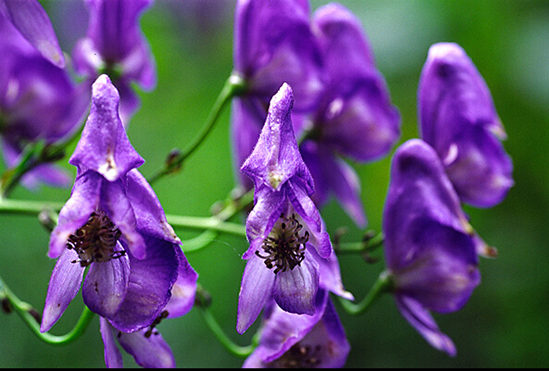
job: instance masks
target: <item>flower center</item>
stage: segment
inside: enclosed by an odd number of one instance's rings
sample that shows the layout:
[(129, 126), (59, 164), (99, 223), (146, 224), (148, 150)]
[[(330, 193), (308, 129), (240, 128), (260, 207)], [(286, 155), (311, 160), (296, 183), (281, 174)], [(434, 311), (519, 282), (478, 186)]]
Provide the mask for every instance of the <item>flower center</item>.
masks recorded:
[(80, 258), (71, 262), (78, 263), (83, 267), (89, 266), (93, 262), (107, 262), (125, 255), (125, 250), (117, 251), (114, 250), (115, 246), (121, 235), (119, 230), (103, 211), (96, 211), (91, 214), (86, 224), (69, 237), (67, 244), (67, 249), (74, 249)]
[(285, 218), (283, 213), (275, 225), (269, 236), (264, 241), (262, 247), (263, 251), (256, 250), (255, 254), (266, 261), (263, 261), (268, 269), (275, 268), (274, 273), (283, 272), (287, 271), (289, 267), (291, 271), (295, 266), (299, 266), (304, 259), (306, 244), (309, 238), (309, 233), (306, 229), (300, 236), (300, 232), (303, 227), (296, 218), (294, 214), (289, 218)]
[(268, 364), (267, 367), (282, 368), (317, 368), (321, 363), (321, 359), (320, 352), (322, 347), (319, 344), (313, 347), (309, 345), (303, 345), (298, 342), (287, 351), (279, 358)]

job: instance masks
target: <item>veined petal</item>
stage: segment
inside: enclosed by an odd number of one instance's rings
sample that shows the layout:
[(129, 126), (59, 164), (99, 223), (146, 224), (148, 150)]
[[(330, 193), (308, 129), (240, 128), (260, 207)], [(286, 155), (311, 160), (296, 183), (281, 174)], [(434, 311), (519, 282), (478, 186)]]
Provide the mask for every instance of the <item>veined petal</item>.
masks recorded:
[(263, 259), (252, 254), (245, 267), (239, 294), (239, 300), (237, 316), (237, 325), (236, 329), (239, 334), (243, 334), (253, 323), (263, 308), (265, 304), (272, 294), (276, 276), (272, 270), (266, 268)]
[(318, 263), (306, 253), (305, 258), (301, 263), (301, 265), (287, 271), (282, 271), (277, 273), (274, 288), (273, 296), (277, 304), (284, 310), (293, 313), (311, 315), (315, 313), (315, 299), (318, 288), (319, 280)]
[(40, 331), (43, 332), (49, 331), (62, 315), (70, 303), (78, 293), (84, 272), (84, 268), (79, 264), (71, 262), (78, 259), (78, 254), (73, 250), (65, 249), (58, 258), (52, 273), (49, 284), (41, 324)]
[(126, 174), (132, 169), (141, 166), (144, 162), (143, 158), (137, 153), (129, 141), (118, 113), (120, 97), (118, 92), (107, 75), (100, 75), (92, 86), (92, 102), (90, 114), (84, 128), (81, 139), (69, 161), (73, 166), (84, 166), (101, 174), (109, 181), (115, 181)]
[(77, 172), (77, 176), (69, 199), (60, 211), (57, 225), (52, 232), (50, 237), (48, 257), (53, 258), (58, 257), (65, 248), (70, 235), (74, 233), (87, 222), (89, 217), (96, 209), (99, 203), (101, 183), (102, 183), (102, 177), (93, 171), (88, 171), (83, 173)]
[(156, 332), (149, 336), (146, 336), (147, 328), (130, 333), (118, 332), (119, 335), (118, 340), (120, 344), (127, 353), (133, 356), (137, 364), (145, 368), (176, 368), (175, 359), (171, 349), (160, 333)]
[(337, 256), (334, 251), (327, 259), (319, 256), (316, 250), (309, 248), (307, 251), (310, 255), (319, 265), (319, 287), (348, 300), (354, 300), (353, 294), (345, 289), (341, 277), (339, 264)]
[(395, 299), (397, 306), (403, 316), (425, 339), (430, 345), (437, 349), (445, 352), (451, 356), (456, 356), (456, 349), (454, 344), (450, 338), (439, 330), (438, 326), (429, 312), (416, 301), (406, 296), (397, 296)]
[(104, 353), (105, 363), (107, 368), (123, 368), (123, 360), (122, 355), (116, 343), (115, 338), (116, 335), (114, 333), (116, 330), (110, 324), (106, 318), (100, 316), (100, 330), (102, 338), (104, 345)]
[[(109, 318), (113, 317), (120, 308), (128, 290), (130, 275), (130, 263), (128, 255), (125, 254), (117, 258), (112, 259), (106, 262), (95, 262), (91, 264), (83, 284), (82, 291), (84, 302), (89, 309), (103, 317)], [(115, 253), (123, 250), (122, 244), (118, 243), (114, 249)]]
[(197, 285), (198, 274), (196, 272), (191, 266), (180, 248), (174, 248), (177, 254), (179, 259), (178, 277), (172, 288), (170, 298), (164, 309), (164, 310), (168, 312), (168, 318), (173, 318), (183, 316), (191, 310), (194, 304)]

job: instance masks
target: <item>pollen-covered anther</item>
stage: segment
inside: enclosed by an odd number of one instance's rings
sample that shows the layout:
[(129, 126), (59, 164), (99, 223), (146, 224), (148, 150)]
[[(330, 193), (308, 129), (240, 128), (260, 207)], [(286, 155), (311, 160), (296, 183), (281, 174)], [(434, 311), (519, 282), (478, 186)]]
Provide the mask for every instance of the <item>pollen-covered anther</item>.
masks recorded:
[(285, 218), (283, 213), (269, 235), (264, 241), (262, 247), (263, 251), (256, 250), (255, 254), (264, 260), (266, 267), (270, 269), (275, 268), (274, 273), (283, 272), (290, 270), (300, 265), (305, 256), (306, 244), (309, 238), (309, 232), (305, 230), (304, 233), (300, 233), (303, 227), (296, 218), (294, 213), (290, 218)]
[(107, 262), (113, 259), (120, 258), (127, 253), (123, 250), (114, 251), (121, 234), (119, 230), (103, 211), (96, 211), (91, 214), (86, 224), (69, 237), (67, 244), (67, 249), (74, 249), (80, 258), (71, 262), (78, 263), (83, 267), (87, 267), (93, 262)]

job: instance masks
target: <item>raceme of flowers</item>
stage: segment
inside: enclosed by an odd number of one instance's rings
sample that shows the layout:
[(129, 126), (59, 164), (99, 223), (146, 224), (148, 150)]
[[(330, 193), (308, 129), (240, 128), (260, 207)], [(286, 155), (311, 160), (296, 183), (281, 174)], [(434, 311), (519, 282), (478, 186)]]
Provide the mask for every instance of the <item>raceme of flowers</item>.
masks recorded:
[[(399, 145), (401, 119), (358, 17), (338, 2), (321, 6), (312, 14), (308, 0), (278, 0), (275, 5), (265, 0), (236, 0), (234, 23), (234, 69), (231, 75), (243, 81), (243, 89), (233, 93), (230, 122), (236, 189), (253, 193), (253, 201), (240, 211), (245, 216), (244, 265), (237, 305), (236, 332), (243, 335), (258, 320), (257, 340), (243, 362), (243, 367), (343, 367), (352, 348), (333, 300), (352, 302), (356, 297), (344, 288), (335, 235), (329, 236), (321, 211), (332, 196), (361, 230), (369, 223), (360, 197), (365, 195), (353, 166), (391, 156), (390, 180), (382, 216), (382, 240), (385, 268), (380, 276), (403, 318), (433, 347), (455, 357), (458, 346), (438, 326), (431, 313), (452, 313), (464, 307), (481, 281), (479, 258), (496, 256), (496, 249), (488, 245), (477, 233), (463, 210), (463, 204), (486, 208), (502, 203), (513, 184), (513, 162), (502, 145), (506, 135), (487, 85), (471, 59), (456, 43), (440, 42), (431, 46), (419, 78), (417, 97), (420, 138), (408, 139)], [(0, 130), (4, 160), (9, 168), (24, 169), (3, 192), (3, 198), (19, 183), (34, 190), (39, 184), (68, 187), (73, 180), (55, 164), (64, 157), (46, 151), (79, 140), (67, 163), (77, 167), (72, 189), (51, 232), (47, 257), (56, 260), (47, 290), (39, 332), (49, 332), (80, 292), (87, 311), (98, 315), (106, 367), (123, 367), (121, 347), (142, 367), (176, 367), (174, 353), (155, 327), (162, 321), (183, 316), (200, 303), (198, 275), (183, 252), (184, 246), (167, 218), (152, 185), (137, 169), (145, 162), (132, 145), (125, 131), (140, 104), (135, 84), (153, 94), (157, 79), (154, 55), (138, 23), (142, 13), (154, 5), (153, 0), (85, 0), (90, 19), (86, 35), (76, 43), (68, 64), (47, 14), (37, 0), (0, 1)]]

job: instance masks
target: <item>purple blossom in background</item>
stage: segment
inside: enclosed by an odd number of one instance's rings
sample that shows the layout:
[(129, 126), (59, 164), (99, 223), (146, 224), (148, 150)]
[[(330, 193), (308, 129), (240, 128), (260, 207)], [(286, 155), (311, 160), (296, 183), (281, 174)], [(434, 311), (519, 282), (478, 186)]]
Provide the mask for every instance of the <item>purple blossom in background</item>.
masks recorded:
[[(33, 27), (26, 24), (26, 20), (20, 17), (24, 14), (28, 15), (28, 21), (34, 20), (33, 14), (44, 22), (50, 20), (40, 18), (43, 11), (39, 4), (28, 1), (9, 1), (0, 3), (0, 28), (0, 53), (2, 57), (0, 61), (0, 129), (4, 158), (8, 167), (17, 166), (26, 144), (43, 141), (47, 144), (52, 144), (66, 138), (80, 127), (85, 112), (89, 104), (88, 94), (84, 92), (83, 88), (74, 84), (65, 69), (60, 68), (44, 57), (16, 26), (23, 27), (27, 34), (32, 33)], [(50, 164), (42, 164), (23, 176), (22, 183), (29, 188), (35, 188), (41, 181), (56, 186), (68, 186), (71, 180), (65, 172)], [(45, 24), (43, 24), (45, 41), (31, 35), (30, 39), (44, 46), (51, 37)], [(1, 14), (10, 9), (14, 23), (10, 22), (8, 17)], [(50, 44), (53, 53), (55, 48)], [(39, 12), (38, 16), (32, 12)]]
[(259, 343), (252, 354), (245, 361), (242, 368), (340, 368), (344, 366), (350, 349), (343, 327), (327, 291), (319, 290), (315, 301), (316, 309), (315, 314), (310, 316), (285, 312), (272, 301), (268, 303), (264, 312), (264, 317), (259, 334)]
[(480, 240), (474, 233), (466, 220), (457, 196), (438, 156), (434, 149), (420, 139), (411, 139), (400, 146), (395, 153), (392, 164), (390, 183), (383, 215), (383, 227), (386, 264), (394, 285), (393, 292), (398, 309), (405, 318), (432, 346), (447, 353), (453, 357), (456, 353), (455, 346), (449, 337), (440, 331), (429, 311), (448, 313), (461, 309), (469, 299), (474, 289), (480, 282), (477, 251)]
[[(275, 7), (270, 1), (258, 0), (238, 0), (236, 4), (235, 17), (234, 52), (234, 72), (245, 80), (247, 88), (243, 95), (234, 99), (231, 125), (232, 141), (235, 166), (238, 170), (254, 147), (265, 120), (270, 99), (285, 82), (292, 86), (295, 96), (295, 107), (293, 115), (309, 112), (315, 107), (323, 85), (321, 68), (322, 64), (320, 52), (315, 38), (310, 28), (310, 7), (307, 0), (278, 0)], [(246, 190), (251, 189), (252, 185), (248, 178), (238, 173), (239, 181)], [(293, 123), (298, 134), (300, 120), (294, 118)]]
[(87, 0), (86, 4), (89, 10), (89, 22), (86, 36), (77, 42), (73, 51), (73, 59), (76, 72), (85, 76), (92, 82), (101, 74), (105, 73), (109, 75), (120, 94), (121, 100), (121, 115), (124, 126), (139, 106), (139, 98), (131, 86), (135, 81), (142, 89), (151, 90), (156, 86), (156, 65), (148, 43), (139, 26), (139, 16), (152, 4), (153, 0)]
[(420, 129), (422, 138), (436, 150), (442, 160), (449, 178), (463, 202), (479, 207), (490, 207), (502, 202), (513, 183), (512, 174), (512, 161), (504, 149), (500, 141), (506, 138), (504, 129), (496, 110), (489, 90), (484, 80), (471, 60), (460, 46), (454, 43), (439, 43), (431, 46), (429, 53), (421, 74), (418, 94)]
[(239, 299), (237, 322), (237, 331), (242, 334), (255, 320), (267, 301), (272, 297), (283, 310), (294, 313), (311, 315), (315, 313), (315, 298), (319, 285), (320, 266), (316, 259), (328, 259), (332, 253), (332, 246), (320, 215), (310, 196), (314, 192), (312, 179), (300, 155), (294, 133), (290, 115), (293, 102), (292, 90), (288, 84), (284, 84), (272, 98), (267, 119), (255, 148), (242, 167), (242, 171), (253, 180), (255, 189), (254, 198), (254, 207), (248, 217), (246, 224), (247, 238), (251, 245), (243, 257), (247, 262), (243, 276)]
[(22, 36), (45, 58), (54, 65), (60, 68), (64, 68), (65, 64), (65, 60), (56, 35), (51, 22), (47, 14), (41, 5), (38, 0), (0, 0), (0, 29), (2, 29), (2, 37), (5, 37), (4, 32), (5, 23), (10, 23), (18, 32)]
[[(51, 234), (49, 256), (58, 259), (49, 284), (41, 327), (41, 331), (48, 331), (56, 322), (79, 291), (81, 282), (83, 299), (86, 306), (102, 317), (102, 333), (105, 343), (106, 361), (116, 365), (119, 358), (113, 350), (108, 329), (112, 326), (117, 332), (128, 333), (117, 340), (138, 362), (148, 362), (156, 356), (142, 353), (146, 349), (154, 354), (156, 347), (165, 347), (160, 336), (148, 341), (136, 336), (159, 318), (184, 315), (192, 306), (197, 275), (189, 265), (180, 248), (180, 241), (167, 221), (162, 208), (153, 190), (136, 168), (144, 161), (130, 144), (118, 113), (119, 94), (107, 76), (102, 74), (93, 85), (91, 111), (80, 140), (69, 162), (77, 167), (77, 175), (71, 196), (60, 212), (57, 226)], [(170, 305), (169, 298), (174, 298)]]
[(400, 132), (400, 116), (397, 110), (391, 103), (389, 93), (383, 77), (376, 67), (373, 53), (358, 18), (343, 5), (332, 3), (321, 7), (315, 12), (312, 22), (312, 27), (320, 45), (327, 79), (320, 102), (311, 117), (308, 138), (300, 146), (301, 153), (315, 181), (315, 192), (313, 199), (319, 208), (328, 201), (329, 196), (332, 192), (360, 228), (366, 226), (366, 218), (360, 197), (360, 186), (358, 177), (355, 172), (340, 156), (347, 157), (358, 162), (372, 161), (386, 155), (399, 138)]

